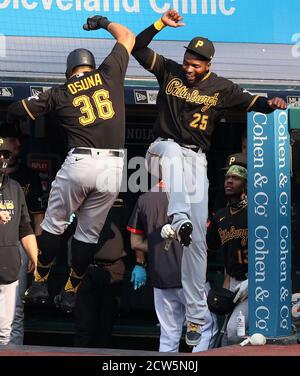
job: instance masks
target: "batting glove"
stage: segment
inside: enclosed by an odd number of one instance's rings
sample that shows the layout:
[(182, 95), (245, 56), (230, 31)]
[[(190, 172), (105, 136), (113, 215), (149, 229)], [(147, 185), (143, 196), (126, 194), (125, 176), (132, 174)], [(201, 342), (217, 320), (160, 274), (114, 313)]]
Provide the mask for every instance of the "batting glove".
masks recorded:
[(242, 282), (238, 285), (237, 286), (235, 290), (236, 294), (234, 299), (233, 302), (235, 303), (239, 301), (241, 302), (245, 300), (248, 296), (248, 279)]
[(106, 29), (107, 31), (108, 25), (112, 22), (108, 20), (107, 17), (99, 16), (101, 15), (95, 15), (97, 16), (89, 17), (87, 20), (86, 24), (84, 25), (84, 29), (87, 30), (97, 30), (101, 28)]
[(135, 265), (131, 275), (131, 281), (134, 285), (134, 290), (136, 290), (143, 286), (145, 286), (147, 278), (147, 273), (145, 268), (139, 265)]
[(163, 226), (161, 230), (161, 237), (165, 239), (175, 238), (176, 234), (171, 225), (169, 224), (167, 224)]

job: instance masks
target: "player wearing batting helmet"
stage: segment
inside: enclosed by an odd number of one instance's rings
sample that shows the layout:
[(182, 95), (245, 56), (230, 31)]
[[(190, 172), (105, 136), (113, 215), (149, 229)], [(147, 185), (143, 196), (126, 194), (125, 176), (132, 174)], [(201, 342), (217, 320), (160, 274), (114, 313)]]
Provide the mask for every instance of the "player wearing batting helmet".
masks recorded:
[[(174, 234), (184, 246), (189, 247), (183, 254), (182, 271), (182, 283), (186, 300), (186, 314), (188, 325), (186, 336), (186, 343), (194, 347), (200, 342), (201, 330), (207, 308), (204, 292), (206, 269), (206, 223), (208, 211), (208, 183), (206, 171), (207, 162), (205, 154), (209, 149), (212, 132), (216, 126), (214, 120), (219, 111), (231, 108), (238, 108), (247, 111), (255, 110), (266, 113), (270, 112), (277, 108), (286, 109), (286, 103), (280, 98), (269, 99), (253, 95), (232, 82), (210, 71), (212, 59), (215, 51), (213, 43), (205, 37), (194, 37), (187, 46), (182, 65), (154, 52), (148, 45), (156, 34), (167, 26), (176, 28), (184, 25), (182, 18), (177, 11), (170, 9), (160, 19), (137, 36), (133, 54), (140, 64), (156, 76), (160, 87), (157, 102), (159, 113), (154, 126), (154, 133), (157, 138), (150, 146), (147, 152), (148, 165), (152, 173), (158, 174), (160, 170), (169, 193), (168, 215), (172, 217), (172, 226)], [(163, 236), (173, 236), (172, 231), (162, 231)]]
[(37, 96), (28, 98), (12, 104), (8, 110), (8, 121), (13, 123), (16, 118), (27, 116), (33, 120), (50, 112), (54, 111), (67, 135), (69, 152), (67, 157), (52, 185), (45, 218), (41, 225), (43, 232), (40, 238), (40, 251), (37, 271), (34, 282), (25, 294), (25, 301), (44, 302), (48, 299), (47, 282), (50, 269), (60, 245), (60, 236), (68, 225), (71, 214), (78, 210), (78, 222), (72, 242), (72, 261), (70, 275), (66, 285), (55, 299), (56, 305), (67, 311), (73, 310), (77, 290), (81, 280), (97, 249), (97, 242), (108, 212), (119, 192), (123, 167), (125, 130), (125, 106), (123, 85), (130, 55), (135, 39), (134, 34), (129, 29), (102, 16), (95, 16), (88, 19), (83, 29), (88, 30), (106, 29), (117, 41), (111, 52), (96, 70), (94, 55), (86, 49), (78, 49), (71, 52), (67, 59), (66, 73), (67, 81), (61, 85)]

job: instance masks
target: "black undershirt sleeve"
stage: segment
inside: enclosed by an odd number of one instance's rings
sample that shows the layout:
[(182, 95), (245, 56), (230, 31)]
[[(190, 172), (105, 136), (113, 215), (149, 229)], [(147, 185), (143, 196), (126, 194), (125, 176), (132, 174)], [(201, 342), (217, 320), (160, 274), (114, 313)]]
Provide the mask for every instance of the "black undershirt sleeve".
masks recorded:
[(155, 29), (154, 25), (153, 24), (147, 28), (139, 34), (137, 36), (135, 41), (135, 45), (132, 51), (132, 54), (137, 61), (146, 69), (150, 69), (151, 66), (153, 61), (154, 54), (155, 54), (153, 50), (147, 47), (154, 37), (159, 31)]
[(155, 35), (159, 33), (159, 31), (155, 28), (153, 24), (151, 25), (136, 36), (134, 48), (133, 47), (132, 53), (136, 52), (136, 51), (144, 48), (147, 47), (155, 36)]

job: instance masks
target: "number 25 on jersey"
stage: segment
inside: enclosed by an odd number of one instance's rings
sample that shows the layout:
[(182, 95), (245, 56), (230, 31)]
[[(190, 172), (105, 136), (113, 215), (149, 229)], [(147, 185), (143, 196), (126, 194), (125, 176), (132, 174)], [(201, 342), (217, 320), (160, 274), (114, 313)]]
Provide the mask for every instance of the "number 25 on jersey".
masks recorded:
[(208, 117), (209, 116), (198, 113), (193, 114), (193, 120), (189, 123), (190, 127), (194, 128), (198, 128), (201, 130), (206, 130), (208, 119)]

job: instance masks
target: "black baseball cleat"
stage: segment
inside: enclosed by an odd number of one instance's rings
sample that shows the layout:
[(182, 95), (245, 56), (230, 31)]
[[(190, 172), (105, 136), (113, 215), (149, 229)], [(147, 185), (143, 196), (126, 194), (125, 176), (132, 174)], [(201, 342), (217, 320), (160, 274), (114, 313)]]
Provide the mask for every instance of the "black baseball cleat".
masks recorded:
[(33, 281), (31, 285), (25, 292), (23, 298), (22, 296), (23, 303), (42, 304), (46, 303), (46, 302), (49, 298), (47, 282), (39, 282)]
[(189, 246), (191, 243), (192, 239), (191, 235), (193, 230), (193, 226), (191, 222), (189, 221), (185, 221), (181, 226), (178, 232), (178, 239), (181, 244), (185, 246)]
[(59, 308), (67, 312), (67, 313), (71, 313), (74, 309), (75, 305), (76, 293), (72, 292), (68, 292), (63, 289), (62, 289), (60, 293), (54, 297), (54, 302), (57, 308)]

